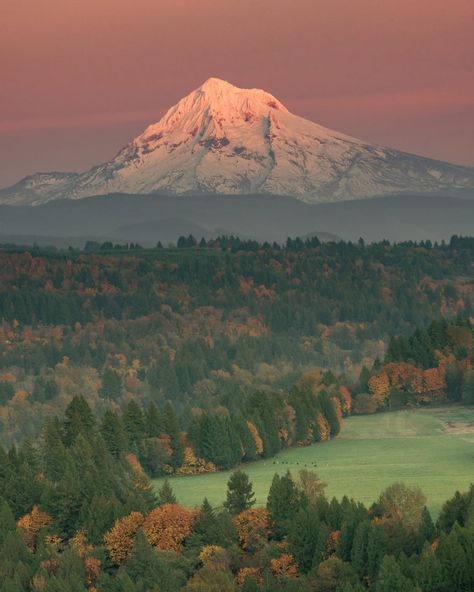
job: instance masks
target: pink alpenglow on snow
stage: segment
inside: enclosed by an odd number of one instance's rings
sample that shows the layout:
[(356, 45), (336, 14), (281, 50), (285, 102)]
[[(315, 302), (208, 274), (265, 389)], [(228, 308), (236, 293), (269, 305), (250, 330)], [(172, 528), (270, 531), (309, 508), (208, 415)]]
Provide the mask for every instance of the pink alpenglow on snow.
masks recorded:
[(197, 193), (242, 194), (262, 193), (295, 197), (309, 203), (320, 203), (406, 192), (429, 192), (460, 188), (474, 188), (474, 169), (442, 162), (371, 144), (319, 125), (292, 113), (274, 95), (259, 89), (242, 89), (217, 78), (210, 79), (172, 106), (159, 121), (149, 126), (111, 160), (82, 173), (38, 173), (27, 177), (12, 187), (0, 192), (0, 203), (36, 205), (59, 198), (75, 199), (111, 193), (148, 194), (157, 192), (181, 195)]

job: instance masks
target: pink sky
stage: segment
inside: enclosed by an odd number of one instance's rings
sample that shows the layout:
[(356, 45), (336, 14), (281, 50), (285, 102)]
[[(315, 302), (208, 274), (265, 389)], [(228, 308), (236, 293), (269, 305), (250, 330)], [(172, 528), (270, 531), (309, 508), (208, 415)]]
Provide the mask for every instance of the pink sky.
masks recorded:
[(279, 98), (292, 111), (327, 126), (370, 141), (445, 160), (474, 166), (474, 1), (465, 0), (133, 0), (4, 0), (0, 6), (0, 187), (38, 170), (81, 170), (110, 158), (129, 140), (184, 95), (211, 76), (221, 77), (239, 86), (264, 88)]

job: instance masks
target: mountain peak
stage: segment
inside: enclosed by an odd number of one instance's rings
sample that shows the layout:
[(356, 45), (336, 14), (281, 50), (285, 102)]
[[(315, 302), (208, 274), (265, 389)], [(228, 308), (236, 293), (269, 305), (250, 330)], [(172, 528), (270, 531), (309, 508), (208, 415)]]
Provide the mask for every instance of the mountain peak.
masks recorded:
[(198, 90), (200, 90), (203, 92), (229, 92), (238, 90), (238, 88), (229, 82), (219, 78), (215, 77), (210, 77), (204, 82), (199, 86)]
[(271, 94), (261, 89), (253, 88), (240, 88), (222, 79), (211, 77), (188, 96), (193, 98), (196, 94), (204, 96), (210, 103), (224, 102), (229, 107), (250, 106), (255, 103), (265, 110), (269, 108), (288, 112), (287, 108), (276, 98)]
[(80, 174), (37, 174), (26, 178), (10, 188), (0, 191), (0, 203), (36, 205), (56, 199), (78, 199), (89, 196), (111, 193), (143, 194), (163, 192), (179, 195), (197, 193), (244, 194), (262, 193), (295, 197), (305, 202), (318, 203), (378, 196), (389, 193), (419, 192), (423, 193), (460, 188), (474, 188), (474, 169), (444, 163), (371, 144), (326, 128), (293, 114), (273, 95), (261, 89), (242, 89), (216, 77), (211, 77), (169, 109), (159, 121), (150, 125), (111, 160)]

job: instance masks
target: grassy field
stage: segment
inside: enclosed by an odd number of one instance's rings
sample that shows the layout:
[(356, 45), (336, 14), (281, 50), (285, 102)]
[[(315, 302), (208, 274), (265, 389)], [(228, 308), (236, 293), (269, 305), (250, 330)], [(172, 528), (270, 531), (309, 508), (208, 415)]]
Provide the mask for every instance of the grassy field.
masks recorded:
[[(280, 453), (274, 458), (249, 464), (243, 467), (253, 482), (258, 504), (264, 504), (274, 472), (290, 471), (295, 475), (302, 467), (314, 470), (328, 483), (327, 494), (339, 498), (345, 495), (368, 504), (374, 501), (385, 487), (396, 480), (412, 485), (419, 485), (427, 496), (429, 509), (436, 515), (445, 500), (453, 495), (456, 489), (465, 490), (474, 479), (474, 408), (453, 407), (425, 410), (407, 410), (369, 416), (354, 416), (345, 420), (343, 432), (336, 440), (307, 447), (290, 449)], [(170, 482), (180, 503), (186, 506), (198, 506), (206, 495), (212, 505), (220, 505), (225, 498), (228, 471), (211, 474), (170, 478)], [(159, 488), (161, 481), (155, 480), (154, 485)]]

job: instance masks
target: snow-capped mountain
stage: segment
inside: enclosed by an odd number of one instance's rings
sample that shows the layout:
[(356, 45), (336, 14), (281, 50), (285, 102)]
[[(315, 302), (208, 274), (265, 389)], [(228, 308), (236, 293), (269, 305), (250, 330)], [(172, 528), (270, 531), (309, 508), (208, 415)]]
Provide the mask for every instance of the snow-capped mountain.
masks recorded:
[(149, 126), (111, 160), (82, 173), (37, 173), (0, 192), (0, 203), (16, 205), (36, 205), (60, 198), (75, 199), (111, 193), (144, 194), (159, 192), (178, 194), (202, 193), (247, 194), (261, 193), (292, 196), (309, 203), (328, 202), (406, 192), (430, 192), (458, 188), (474, 189), (474, 168), (454, 165), (371, 144), (326, 128), (293, 114), (271, 94), (259, 89), (241, 89), (217, 78), (210, 78), (204, 84), (171, 107), (160, 121)]

